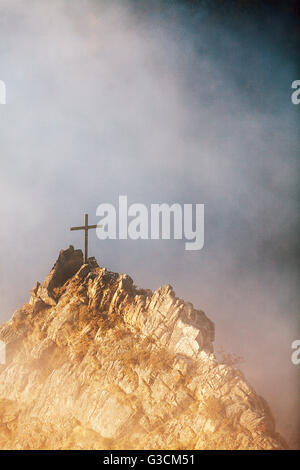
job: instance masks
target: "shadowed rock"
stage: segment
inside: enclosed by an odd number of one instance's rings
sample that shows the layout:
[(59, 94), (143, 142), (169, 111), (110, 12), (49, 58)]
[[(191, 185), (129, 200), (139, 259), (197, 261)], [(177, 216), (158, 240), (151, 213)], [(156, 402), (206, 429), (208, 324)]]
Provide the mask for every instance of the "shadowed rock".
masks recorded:
[(37, 283), (36, 287), (31, 292), (32, 296), (36, 299), (42, 300), (46, 305), (55, 305), (56, 303), (55, 289), (57, 289), (64, 285), (66, 281), (70, 279), (79, 269), (83, 264), (83, 254), (81, 250), (74, 250), (72, 244), (68, 249), (60, 251), (59, 256), (54, 266), (42, 284)]

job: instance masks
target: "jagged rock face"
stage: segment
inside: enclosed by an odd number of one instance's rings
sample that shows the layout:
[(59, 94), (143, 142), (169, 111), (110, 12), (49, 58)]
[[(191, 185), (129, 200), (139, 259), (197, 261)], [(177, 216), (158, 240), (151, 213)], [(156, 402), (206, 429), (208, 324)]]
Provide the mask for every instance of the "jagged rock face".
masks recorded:
[(32, 296), (31, 303), (35, 304), (36, 299), (49, 305), (55, 305), (55, 291), (58, 289), (79, 270), (83, 263), (83, 254), (81, 250), (74, 250), (73, 246), (70, 246), (69, 249), (60, 251), (59, 256), (54, 266), (42, 284), (41, 285), (38, 281), (35, 287), (31, 292)]
[(61, 251), (57, 262), (45, 281), (34, 288), (29, 303), (17, 310), (10, 321), (0, 327), (0, 339), (7, 344), (7, 364), (0, 367), (0, 448), (34, 449), (278, 449), (286, 447), (285, 441), (275, 432), (275, 425), (267, 403), (255, 393), (238, 370), (218, 362), (213, 353), (214, 325), (202, 311), (195, 310), (191, 304), (177, 298), (171, 286), (167, 285), (154, 292), (137, 288), (129, 276), (110, 272), (98, 266), (93, 257), (84, 265), (81, 251), (71, 248)]

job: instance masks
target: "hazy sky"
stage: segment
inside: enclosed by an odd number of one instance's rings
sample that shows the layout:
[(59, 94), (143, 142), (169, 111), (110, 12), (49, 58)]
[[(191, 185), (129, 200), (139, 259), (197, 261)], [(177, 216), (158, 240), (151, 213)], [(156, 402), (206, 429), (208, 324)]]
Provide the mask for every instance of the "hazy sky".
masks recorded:
[(96, 223), (96, 207), (103, 202), (117, 204), (119, 194), (128, 195), (128, 203), (205, 203), (205, 246), (200, 252), (186, 252), (182, 241), (100, 241), (90, 233), (90, 254), (96, 256), (100, 264), (116, 271), (129, 273), (138, 285), (154, 289), (165, 283), (172, 284), (177, 294), (205, 311), (216, 324), (216, 345), (246, 358), (242, 368), (249, 380), (270, 403), (281, 430), (295, 443), (299, 413), (299, 369), (290, 362), (292, 340), (300, 339), (299, 318), (298, 269), (299, 255), (298, 246), (299, 110), (290, 101), (292, 80), (298, 79), (293, 53), (281, 39), (289, 24), (273, 12), (264, 28), (253, 25), (238, 28), (230, 18), (215, 17), (213, 8), (205, 7), (190, 11), (181, 1), (171, 9), (156, 1), (156, 8), (146, 8), (147, 2), (108, 1), (69, 1), (0, 0), (0, 79), (6, 82), (8, 104), (0, 106), (0, 218), (1, 301), (0, 318), (3, 322), (26, 300), (35, 282), (44, 278), (56, 259), (59, 250), (71, 244), (82, 248), (83, 234), (69, 231), (69, 226), (83, 223), (83, 213), (89, 211), (90, 223)]

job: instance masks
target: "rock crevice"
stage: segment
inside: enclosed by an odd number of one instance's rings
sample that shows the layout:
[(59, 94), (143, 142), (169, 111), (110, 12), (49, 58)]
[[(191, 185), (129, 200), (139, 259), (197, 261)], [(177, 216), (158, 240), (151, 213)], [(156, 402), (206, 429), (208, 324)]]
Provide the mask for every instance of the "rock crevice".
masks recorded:
[(32, 290), (29, 302), (15, 312), (11, 319), (0, 327), (0, 339), (7, 344), (7, 364), (0, 366), (0, 447), (23, 449), (217, 449), (279, 449), (287, 447), (284, 441), (276, 432), (274, 420), (266, 401), (256, 394), (239, 370), (218, 361), (213, 353), (214, 325), (203, 311), (195, 309), (192, 304), (177, 298), (171, 286), (166, 285), (154, 291), (137, 288), (129, 276), (111, 272), (99, 266), (93, 257), (84, 265), (82, 252), (71, 247), (59, 253), (59, 257), (46, 279)]

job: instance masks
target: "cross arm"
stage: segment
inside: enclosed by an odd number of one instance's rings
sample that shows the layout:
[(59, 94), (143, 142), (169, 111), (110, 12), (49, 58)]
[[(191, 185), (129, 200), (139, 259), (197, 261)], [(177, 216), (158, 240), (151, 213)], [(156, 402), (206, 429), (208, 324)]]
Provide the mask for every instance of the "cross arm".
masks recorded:
[(96, 225), (90, 225), (86, 228), (91, 229), (101, 228), (103, 226), (99, 224)]
[(70, 231), (80, 230), (84, 230), (86, 228), (83, 226), (79, 226), (81, 227), (72, 227), (71, 226)]
[(72, 227), (71, 226), (70, 231), (82, 230), (89, 229), (93, 229), (100, 228), (103, 226), (99, 224), (97, 225), (90, 225), (86, 227), (87, 226)]

